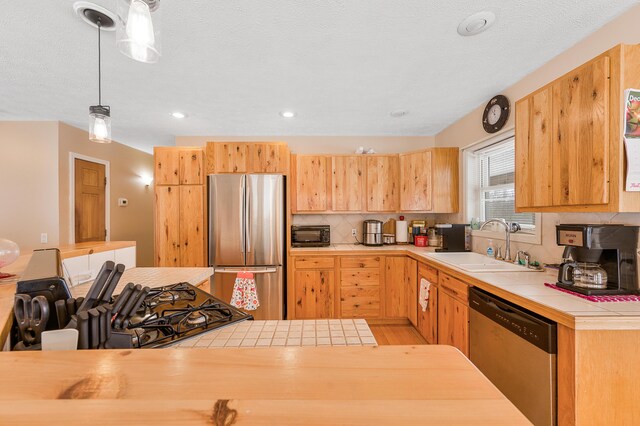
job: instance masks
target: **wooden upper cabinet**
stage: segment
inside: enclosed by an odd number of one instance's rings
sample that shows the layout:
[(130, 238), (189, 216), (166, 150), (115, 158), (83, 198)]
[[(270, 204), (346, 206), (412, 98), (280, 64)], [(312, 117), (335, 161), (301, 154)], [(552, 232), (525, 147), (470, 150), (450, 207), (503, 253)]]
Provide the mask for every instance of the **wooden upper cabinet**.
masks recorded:
[(432, 191), (431, 204), (433, 213), (455, 213), (459, 211), (459, 187), (460, 189), (459, 167), (460, 159), (459, 148), (430, 148), (431, 153)]
[(516, 125), (515, 144), (516, 160), (515, 176), (516, 198), (516, 208), (553, 206), (552, 193), (552, 160), (553, 156), (552, 101), (552, 92), (551, 87), (547, 87), (516, 103), (515, 114)]
[(321, 212), (329, 209), (328, 185), (329, 181), (328, 166), (328, 157), (321, 155), (291, 155), (291, 165), (293, 173), (292, 196), (292, 212)]
[(154, 147), (154, 181), (156, 185), (178, 185), (180, 182), (179, 172), (180, 168), (180, 159), (179, 150), (174, 147)]
[[(249, 146), (245, 143), (221, 142), (212, 144), (212, 160), (214, 169), (214, 173), (247, 173), (249, 170)], [(209, 153), (209, 145), (207, 149)]]
[(549, 212), (640, 212), (640, 192), (625, 191), (626, 169), (623, 127), (624, 116), (621, 107), (624, 103), (624, 93), (627, 88), (640, 87), (640, 75), (636, 72), (640, 65), (640, 45), (618, 45), (518, 101), (515, 108), (515, 137), (516, 171), (515, 176), (516, 210), (520, 212), (530, 211)]
[(370, 212), (394, 212), (398, 210), (399, 206), (399, 194), (400, 190), (399, 179), (399, 159), (398, 155), (377, 155), (373, 156), (366, 156), (366, 210)]
[(430, 151), (422, 151), (416, 153), (402, 154), (399, 156), (400, 166), (400, 180), (401, 184), (400, 201), (400, 209), (402, 212), (419, 211), (432, 211), (432, 159)]
[(251, 158), (251, 173), (288, 173), (288, 169), (289, 153), (286, 144), (282, 143), (252, 143), (248, 145)]
[(357, 155), (353, 156), (335, 156), (331, 158), (332, 170), (332, 187), (331, 194), (333, 211), (354, 211), (356, 212), (365, 210), (364, 194), (365, 184), (365, 162), (362, 155)]
[(556, 81), (552, 87), (552, 101), (554, 106), (553, 123), (554, 132), (553, 159), (553, 205), (577, 205), (606, 204), (609, 200), (609, 173), (608, 169), (609, 127), (609, 80), (610, 64), (609, 57), (604, 56), (586, 64)]
[(196, 149), (183, 149), (179, 150), (179, 176), (181, 185), (200, 185), (204, 184), (204, 154), (203, 149), (198, 148)]

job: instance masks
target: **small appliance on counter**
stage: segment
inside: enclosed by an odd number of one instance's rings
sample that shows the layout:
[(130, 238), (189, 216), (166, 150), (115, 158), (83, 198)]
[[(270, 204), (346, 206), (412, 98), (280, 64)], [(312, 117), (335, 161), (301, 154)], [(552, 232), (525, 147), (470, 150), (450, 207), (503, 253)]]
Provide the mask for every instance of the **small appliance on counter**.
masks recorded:
[(383, 244), (382, 221), (376, 220), (365, 220), (363, 223), (363, 245), (368, 246), (382, 246)]
[(557, 286), (575, 292), (587, 295), (609, 295), (640, 294), (638, 258), (639, 254), (639, 226), (608, 225), (560, 224), (556, 226), (557, 245), (564, 246), (563, 261), (559, 269)]
[(383, 224), (383, 245), (392, 245), (396, 244), (396, 220), (392, 218)]
[(435, 224), (435, 234), (440, 238), (439, 244), (436, 249), (437, 252), (466, 252), (471, 250), (471, 232), (470, 225), (466, 224)]
[(330, 225), (315, 225), (295, 226), (295, 225), (291, 227), (291, 247), (325, 247), (330, 246)]

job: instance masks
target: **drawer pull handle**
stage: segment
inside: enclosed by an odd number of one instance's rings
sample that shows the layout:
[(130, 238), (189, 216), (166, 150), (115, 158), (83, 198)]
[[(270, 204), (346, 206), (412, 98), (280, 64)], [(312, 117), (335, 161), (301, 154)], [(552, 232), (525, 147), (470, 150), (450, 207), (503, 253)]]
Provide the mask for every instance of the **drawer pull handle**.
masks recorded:
[(443, 285), (442, 288), (454, 294), (454, 295), (458, 295), (459, 293), (455, 290), (449, 287)]

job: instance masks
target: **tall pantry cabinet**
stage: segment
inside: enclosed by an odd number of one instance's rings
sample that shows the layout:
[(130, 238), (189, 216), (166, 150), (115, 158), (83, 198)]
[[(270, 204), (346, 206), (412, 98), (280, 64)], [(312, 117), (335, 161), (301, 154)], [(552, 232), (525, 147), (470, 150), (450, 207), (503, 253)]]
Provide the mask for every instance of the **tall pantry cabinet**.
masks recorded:
[(206, 192), (204, 161), (204, 150), (200, 148), (170, 147), (154, 147), (154, 174), (155, 190), (154, 213), (155, 225), (154, 262), (155, 266), (207, 266), (206, 249)]

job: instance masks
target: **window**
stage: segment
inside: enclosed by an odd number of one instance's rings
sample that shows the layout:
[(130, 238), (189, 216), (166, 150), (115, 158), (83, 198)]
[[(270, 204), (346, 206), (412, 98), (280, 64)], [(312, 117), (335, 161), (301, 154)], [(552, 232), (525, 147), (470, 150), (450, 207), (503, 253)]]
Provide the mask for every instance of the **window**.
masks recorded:
[[(539, 229), (536, 229), (536, 224), (539, 220), (540, 215), (533, 213), (515, 213), (515, 148), (514, 139), (512, 135), (471, 147), (465, 150), (465, 165), (467, 174), (466, 205), (468, 219), (479, 218), (481, 222), (493, 218), (502, 218), (508, 221), (515, 221), (521, 225), (523, 234), (539, 235)], [(502, 227), (494, 230), (502, 232)]]

